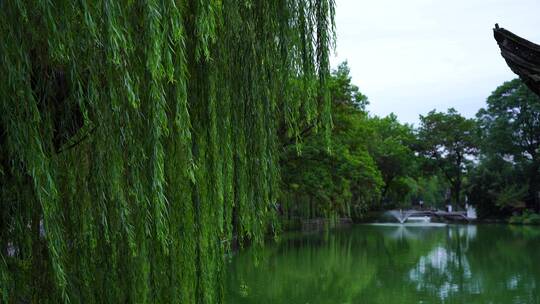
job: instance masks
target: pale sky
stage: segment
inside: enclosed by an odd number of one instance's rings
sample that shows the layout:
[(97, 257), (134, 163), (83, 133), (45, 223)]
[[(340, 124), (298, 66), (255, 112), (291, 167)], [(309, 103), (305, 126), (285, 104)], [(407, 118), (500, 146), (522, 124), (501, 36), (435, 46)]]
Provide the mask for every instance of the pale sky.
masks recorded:
[(424, 114), (433, 109), (442, 110), (453, 107), (467, 117), (473, 117), (478, 110), (485, 105), (485, 100), (497, 86), (516, 77), (507, 66), (493, 37), (492, 29), (495, 23), (533, 42), (540, 44), (540, 0), (336, 0), (337, 54), (332, 60), (333, 67), (343, 60), (348, 61), (354, 83), (360, 87), (360, 91), (369, 97), (370, 103), (368, 110), (373, 114), (382, 116), (395, 112), (400, 121), (418, 124), (418, 114)]

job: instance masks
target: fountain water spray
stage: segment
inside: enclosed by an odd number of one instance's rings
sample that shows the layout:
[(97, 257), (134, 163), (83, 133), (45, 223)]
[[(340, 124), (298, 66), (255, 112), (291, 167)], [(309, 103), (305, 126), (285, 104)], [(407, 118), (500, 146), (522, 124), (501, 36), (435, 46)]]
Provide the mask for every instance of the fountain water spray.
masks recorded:
[(395, 218), (399, 223), (404, 224), (407, 220), (413, 213), (413, 211), (412, 210), (408, 210), (404, 212), (403, 211), (402, 209), (398, 210), (391, 210), (386, 212), (385, 214), (389, 214)]

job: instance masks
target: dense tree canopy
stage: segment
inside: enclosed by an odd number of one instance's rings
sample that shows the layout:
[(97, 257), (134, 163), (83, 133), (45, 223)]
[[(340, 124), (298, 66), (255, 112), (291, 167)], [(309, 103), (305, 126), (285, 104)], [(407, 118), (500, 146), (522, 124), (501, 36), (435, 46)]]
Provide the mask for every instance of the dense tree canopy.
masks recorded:
[(369, 148), (382, 175), (384, 183), (382, 191), (382, 200), (386, 199), (390, 201), (397, 201), (410, 190), (407, 184), (407, 178), (417, 175), (415, 156), (412, 149), (415, 141), (415, 137), (411, 126), (399, 123), (395, 114), (380, 118), (376, 117), (370, 120), (375, 132), (374, 137), (370, 144)]
[(451, 198), (453, 203), (458, 204), (462, 203), (461, 196), (464, 174), (466, 173), (467, 165), (471, 160), (470, 158), (478, 153), (477, 143), (475, 137), (475, 121), (472, 119), (467, 119), (460, 115), (456, 110), (451, 108), (446, 113), (442, 112), (431, 111), (425, 116), (420, 116), (421, 125), (418, 131), (418, 149), (420, 153), (430, 160), (432, 165), (439, 170), (451, 185)]
[[(515, 168), (519, 170), (524, 179), (520, 186), (516, 185), (505, 187), (507, 192), (518, 196), (512, 201), (526, 200), (529, 206), (540, 210), (540, 199), (539, 195), (540, 185), (540, 98), (535, 94), (519, 79), (515, 79), (510, 82), (506, 82), (495, 90), (487, 100), (487, 108), (479, 111), (477, 115), (483, 140), (483, 151), (489, 158), (502, 158), (509, 162), (513, 163)], [(523, 196), (524, 192), (528, 195)]]
[(323, 134), (312, 134), (306, 138), (302, 145), (301, 153), (296, 147), (286, 145), (282, 158), (283, 185), (282, 189), (283, 193), (281, 200), (284, 214), (288, 218), (306, 218), (344, 216), (357, 216), (373, 202), (378, 200), (382, 182), (379, 170), (367, 149), (369, 136), (372, 132), (367, 114), (363, 109), (367, 102), (367, 97), (359, 92), (358, 88), (352, 84), (347, 65), (344, 63), (335, 70), (329, 81), (329, 93), (331, 97), (333, 126), (330, 147), (326, 146)]
[(415, 136), (412, 126), (401, 124), (393, 114), (386, 117), (371, 117), (367, 111), (368, 100), (351, 81), (348, 65), (344, 63), (337, 67), (329, 81), (329, 89), (331, 98), (333, 127), (331, 135), (330, 150), (325, 146), (323, 138), (316, 134), (310, 136), (303, 142), (301, 152), (291, 146), (284, 150), (282, 161), (283, 183), (282, 205), (286, 219), (343, 216), (357, 218), (362, 217), (367, 210), (383, 207), (381, 199), (389, 206), (400, 204), (409, 204), (413, 198), (422, 194), (425, 190), (417, 185), (415, 179), (419, 170), (416, 165), (416, 157), (412, 148), (415, 141)]
[(330, 105), (328, 95), (329, 51), (333, 38), (333, 0), (235, 1), (84, 1), (4, 1), (0, 3), (0, 113), (0, 281), (2, 302), (79, 303), (219, 303), (222, 296), (221, 281), (223, 253), (234, 236), (260, 243), (273, 216), (278, 192), (278, 137), (282, 134), (294, 139), (300, 136), (303, 125), (312, 125), (323, 134), (330, 128)]

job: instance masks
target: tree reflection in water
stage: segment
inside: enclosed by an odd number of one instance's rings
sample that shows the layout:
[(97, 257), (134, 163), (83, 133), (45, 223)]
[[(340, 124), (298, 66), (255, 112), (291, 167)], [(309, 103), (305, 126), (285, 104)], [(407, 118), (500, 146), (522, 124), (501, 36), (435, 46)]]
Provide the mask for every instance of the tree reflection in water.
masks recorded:
[(338, 303), (540, 303), (538, 284), (540, 280), (540, 268), (537, 264), (540, 253), (540, 229), (529, 227), (513, 227), (489, 225), (451, 225), (444, 227), (362, 226), (320, 234), (302, 235), (290, 235), (277, 244), (270, 244), (262, 250), (248, 249), (232, 258), (228, 271), (227, 296), (228, 303), (297, 303), (301, 304)]

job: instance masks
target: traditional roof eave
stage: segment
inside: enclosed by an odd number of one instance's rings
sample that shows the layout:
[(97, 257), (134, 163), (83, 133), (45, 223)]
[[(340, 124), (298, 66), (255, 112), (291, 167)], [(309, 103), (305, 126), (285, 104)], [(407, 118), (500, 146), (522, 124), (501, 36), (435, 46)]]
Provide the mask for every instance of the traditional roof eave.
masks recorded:
[(530, 89), (540, 96), (540, 46), (520, 37), (505, 29), (500, 27), (496, 23), (494, 30), (494, 36), (501, 50), (501, 54), (513, 72), (517, 74)]

